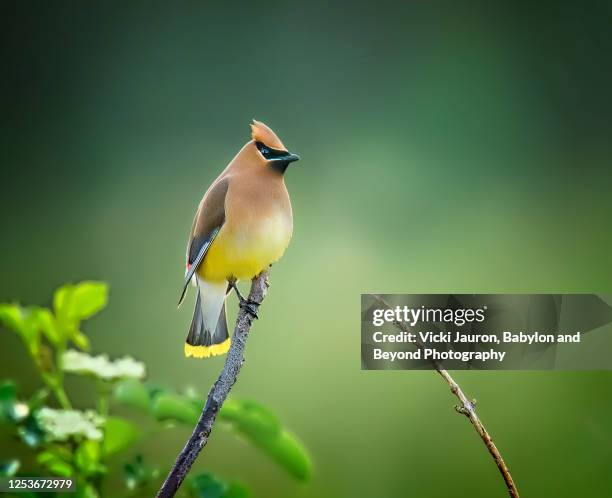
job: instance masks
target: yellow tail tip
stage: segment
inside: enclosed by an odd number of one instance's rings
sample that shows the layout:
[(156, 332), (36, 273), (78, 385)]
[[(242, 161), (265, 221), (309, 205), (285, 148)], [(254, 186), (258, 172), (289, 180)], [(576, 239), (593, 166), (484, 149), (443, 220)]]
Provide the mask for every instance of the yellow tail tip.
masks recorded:
[(231, 344), (231, 340), (229, 337), (221, 343), (208, 346), (195, 346), (185, 343), (184, 348), (184, 353), (186, 357), (203, 358), (207, 358), (224, 354), (229, 350)]

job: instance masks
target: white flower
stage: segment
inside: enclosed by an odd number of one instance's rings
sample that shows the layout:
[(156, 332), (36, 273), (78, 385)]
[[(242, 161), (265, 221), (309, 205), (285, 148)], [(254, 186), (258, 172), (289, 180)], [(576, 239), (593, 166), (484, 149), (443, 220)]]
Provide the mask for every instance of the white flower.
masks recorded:
[(83, 436), (88, 439), (97, 440), (101, 440), (103, 435), (99, 427), (103, 425), (104, 419), (92, 411), (83, 412), (75, 410), (59, 410), (43, 407), (36, 414), (37, 420), (48, 435), (51, 440), (64, 441), (73, 436)]
[(107, 355), (92, 356), (75, 350), (69, 350), (63, 354), (62, 361), (62, 367), (64, 371), (83, 374), (89, 374), (105, 380), (115, 380), (125, 378), (131, 378), (140, 379), (145, 376), (145, 367), (143, 363), (137, 361), (130, 357), (121, 358), (114, 361), (109, 360)]
[(29, 415), (30, 411), (28, 405), (24, 403), (19, 402), (12, 406), (12, 416), (14, 420), (19, 421), (23, 420)]

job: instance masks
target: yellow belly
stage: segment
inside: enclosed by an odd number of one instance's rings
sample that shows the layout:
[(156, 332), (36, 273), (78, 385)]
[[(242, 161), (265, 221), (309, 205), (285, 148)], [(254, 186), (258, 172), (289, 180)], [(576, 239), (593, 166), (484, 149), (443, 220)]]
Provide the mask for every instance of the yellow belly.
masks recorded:
[(213, 243), (198, 270), (198, 274), (203, 278), (210, 281), (222, 281), (232, 277), (239, 279), (251, 279), (281, 258), (289, 243), (292, 232), (291, 222), (281, 216), (277, 216), (260, 221), (255, 225), (242, 226), (233, 230), (227, 229), (227, 224), (222, 228)]

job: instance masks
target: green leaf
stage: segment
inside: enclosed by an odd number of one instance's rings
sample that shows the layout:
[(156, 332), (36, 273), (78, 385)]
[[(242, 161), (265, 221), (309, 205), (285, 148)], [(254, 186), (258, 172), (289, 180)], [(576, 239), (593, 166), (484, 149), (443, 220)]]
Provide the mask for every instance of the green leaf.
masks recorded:
[(46, 460), (50, 460), (49, 455), (56, 459), (59, 459), (66, 462), (71, 462), (73, 458), (72, 451), (68, 446), (59, 444), (52, 444), (47, 447), (45, 451), (39, 453), (38, 459), (41, 461)]
[(312, 465), (308, 453), (300, 441), (288, 431), (283, 430), (277, 439), (260, 441), (255, 443), (292, 476), (300, 480), (308, 480), (311, 474)]
[(85, 281), (78, 284), (67, 284), (57, 289), (54, 294), (53, 305), (56, 318), (56, 325), (63, 341), (70, 340), (81, 350), (88, 351), (90, 347), (88, 338), (78, 329), (81, 321), (91, 317), (106, 306), (108, 299), (108, 285), (102, 282)]
[(90, 351), (90, 343), (89, 338), (80, 331), (76, 331), (70, 338), (77, 348), (78, 348), (82, 351), (86, 351), (86, 352)]
[(54, 452), (50, 451), (43, 451), (37, 455), (36, 462), (42, 465), (46, 465), (54, 461), (59, 459), (60, 460)]
[(77, 482), (77, 486), (76, 497), (79, 498), (99, 498), (99, 494), (93, 484), (85, 482), (81, 484)]
[(159, 477), (159, 473), (158, 469), (152, 469), (145, 465), (142, 455), (138, 454), (132, 461), (126, 463), (124, 466), (125, 482), (126, 487), (130, 490), (134, 490), (137, 488), (143, 488)]
[(10, 380), (5, 380), (0, 383), (0, 420), (5, 421), (13, 421), (13, 408), (16, 402), (16, 386), (14, 382)]
[(228, 484), (228, 488), (225, 494), (225, 498), (247, 498), (250, 496), (250, 492), (248, 488), (244, 485), (240, 483), (230, 481)]
[(249, 494), (248, 488), (241, 484), (233, 482), (228, 482), (210, 474), (204, 473), (196, 476), (190, 479), (189, 484), (190, 491), (193, 498), (248, 498)]
[(49, 450), (39, 453), (36, 459), (37, 463), (47, 468), (53, 475), (63, 477), (71, 477), (74, 473), (74, 468), (69, 462), (71, 459), (71, 454), (68, 450), (59, 446), (52, 446)]
[(154, 398), (152, 406), (152, 411), (155, 417), (159, 420), (175, 420), (189, 425), (193, 425), (198, 420), (199, 414), (198, 410), (194, 407), (190, 401), (180, 396), (168, 393), (161, 393)]
[(83, 469), (90, 467), (98, 462), (101, 454), (100, 445), (97, 441), (91, 440), (84, 440), (78, 447), (75, 453), (75, 462), (79, 468)]
[(17, 304), (10, 304), (6, 303), (4, 304), (0, 304), (0, 322), (6, 327), (18, 333), (21, 333), (21, 329), (23, 325), (23, 317), (21, 311), (21, 307)]
[(74, 285), (68, 284), (63, 286), (56, 290), (54, 297), (54, 307), (56, 315), (65, 319), (72, 321), (80, 321), (91, 317), (101, 310), (106, 306), (108, 299), (108, 288), (107, 283), (91, 281), (85, 281)]
[(103, 282), (86, 281), (78, 284), (74, 287), (73, 302), (74, 311), (80, 320), (89, 318), (97, 313), (106, 307), (108, 300), (108, 285)]
[(11, 460), (0, 462), (0, 477), (11, 477), (16, 474), (20, 467), (20, 461), (16, 459), (11, 459)]
[(225, 493), (226, 483), (215, 477), (209, 474), (201, 474), (192, 478), (191, 489), (195, 498), (223, 498)]
[(0, 383), (0, 403), (9, 401), (11, 402), (16, 399), (16, 386), (13, 380), (5, 380)]
[(262, 405), (252, 401), (239, 401), (231, 399), (225, 402), (221, 409), (220, 414), (221, 419), (230, 422), (243, 433), (249, 433), (253, 437), (266, 437), (270, 438), (275, 437), (281, 432), (281, 425), (279, 420), (273, 413)]
[(144, 385), (136, 379), (126, 379), (126, 380), (119, 382), (115, 387), (113, 394), (114, 399), (120, 403), (127, 406), (143, 410), (148, 411), (151, 405), (149, 394)]
[(35, 313), (33, 314), (28, 308), (23, 308), (16, 304), (0, 304), (0, 321), (8, 328), (19, 334), (32, 356), (38, 356), (40, 348), (40, 325)]
[(47, 388), (41, 388), (34, 392), (34, 393), (27, 402), (31, 412), (32, 411), (36, 410), (42, 407), (45, 403), (49, 396), (49, 392)]
[(138, 439), (140, 435), (139, 429), (132, 423), (125, 419), (114, 417), (109, 417), (106, 421), (104, 431), (104, 439), (102, 445), (102, 452), (104, 456), (108, 456), (126, 449)]
[(309, 456), (303, 445), (289, 432), (281, 427), (276, 417), (268, 410), (257, 403), (246, 401), (227, 400), (220, 413), (220, 419), (229, 423), (231, 428), (265, 453), (293, 477), (302, 480), (307, 480), (311, 473), (311, 464)]
[(32, 307), (30, 310), (33, 320), (36, 320), (38, 326), (49, 342), (55, 346), (60, 345), (64, 340), (63, 336), (54, 316), (50, 310), (46, 308), (36, 307)]
[(64, 462), (56, 461), (51, 463), (47, 466), (48, 470), (55, 476), (64, 477), (69, 477), (73, 475), (74, 471), (73, 467), (69, 464)]
[(85, 440), (80, 444), (75, 453), (74, 461), (76, 466), (84, 474), (89, 476), (104, 473), (106, 470), (104, 466), (100, 464), (101, 452), (100, 442), (93, 440)]

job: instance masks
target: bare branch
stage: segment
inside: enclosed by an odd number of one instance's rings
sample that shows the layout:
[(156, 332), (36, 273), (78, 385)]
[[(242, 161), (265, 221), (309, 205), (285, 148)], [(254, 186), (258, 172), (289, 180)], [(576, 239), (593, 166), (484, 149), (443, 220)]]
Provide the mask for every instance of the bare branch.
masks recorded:
[(488, 449), (505, 481), (509, 494), (513, 498), (519, 498), (518, 491), (508, 468), (504, 460), (489, 434), (477, 415), (475, 410), (476, 400), (474, 399), (470, 401), (463, 392), (459, 386), (445, 369), (441, 368), (435, 368), (448, 384), (452, 393), (461, 401), (460, 405), (455, 406), (456, 412), (466, 415), (478, 433)]
[[(494, 460), (504, 480), (511, 498), (519, 498), (519, 493), (507, 466), (499, 451), (475, 411), (476, 400), (469, 400), (457, 383), (438, 361), (432, 360), (431, 362), (435, 369), (447, 383), (451, 391), (459, 400), (461, 404), (455, 406), (455, 410), (459, 413), (464, 414), (470, 421), (483, 441)], [(395, 319), (393, 324), (403, 332), (409, 332), (405, 324)], [(377, 295), (371, 295), (386, 308), (391, 309), (391, 307), (384, 299)], [(419, 348), (423, 348), (424, 344), (417, 340), (414, 344)]]
[[(244, 352), (248, 336), (253, 320), (253, 316), (241, 307), (237, 318), (231, 345), (223, 369), (210, 391), (200, 417), (192, 434), (177, 459), (157, 495), (158, 498), (166, 498), (173, 497), (184, 480), (202, 449), (206, 445), (218, 413), (229, 392), (236, 381), (244, 360)], [(268, 281), (268, 275), (266, 270), (253, 279), (248, 299), (253, 305), (255, 313), (265, 297), (269, 286)]]

